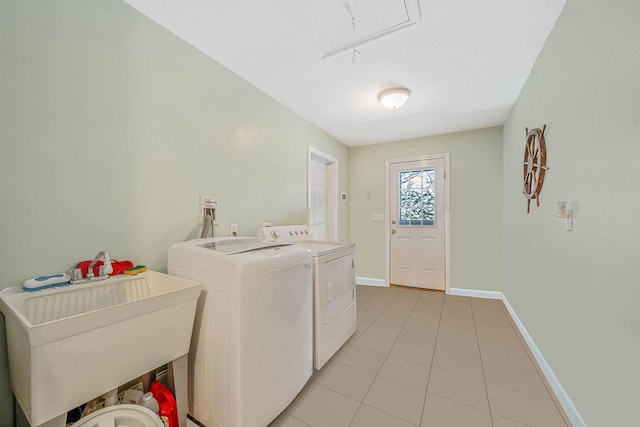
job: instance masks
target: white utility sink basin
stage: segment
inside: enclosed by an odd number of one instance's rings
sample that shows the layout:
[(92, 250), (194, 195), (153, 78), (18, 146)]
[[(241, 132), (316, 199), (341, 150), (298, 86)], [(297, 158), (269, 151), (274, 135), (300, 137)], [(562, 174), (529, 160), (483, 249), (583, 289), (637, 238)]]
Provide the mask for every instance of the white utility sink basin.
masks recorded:
[(202, 285), (192, 281), (150, 271), (133, 276), (119, 276), (99, 281), (29, 292), (17, 287), (0, 291), (0, 309), (5, 316), (11, 387), (30, 424), (38, 426), (62, 415), (81, 404), (188, 353), (197, 302)]

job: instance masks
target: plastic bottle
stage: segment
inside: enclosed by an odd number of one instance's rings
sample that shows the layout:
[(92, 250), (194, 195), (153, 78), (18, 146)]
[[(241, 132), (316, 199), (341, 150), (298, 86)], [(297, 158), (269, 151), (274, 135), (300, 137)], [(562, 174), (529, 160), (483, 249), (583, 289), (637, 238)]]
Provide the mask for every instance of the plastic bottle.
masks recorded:
[(159, 404), (159, 415), (165, 426), (166, 427), (179, 427), (179, 421), (177, 413), (177, 405), (174, 397), (168, 388), (158, 381), (153, 381), (149, 387), (149, 391), (152, 392)]
[(159, 412), (159, 403), (154, 397), (152, 392), (147, 392), (142, 396), (142, 400), (141, 405), (149, 409), (155, 414), (157, 415)]
[(142, 401), (142, 398), (144, 394), (142, 391), (135, 389), (132, 388), (125, 391), (122, 402), (124, 404), (134, 404), (141, 405)]

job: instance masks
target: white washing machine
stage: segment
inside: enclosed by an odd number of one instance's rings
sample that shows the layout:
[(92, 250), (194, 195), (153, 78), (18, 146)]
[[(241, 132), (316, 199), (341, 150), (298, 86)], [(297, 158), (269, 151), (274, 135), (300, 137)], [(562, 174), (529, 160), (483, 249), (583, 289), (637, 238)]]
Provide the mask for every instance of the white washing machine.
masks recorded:
[(189, 414), (206, 427), (264, 427), (279, 415), (299, 393), (312, 373), (312, 291), (312, 258), (309, 252), (298, 246), (269, 243), (255, 238), (239, 238), (224, 237), (200, 239), (173, 244), (168, 250), (168, 274), (198, 281), (204, 283), (198, 305), (189, 357)]
[(263, 239), (274, 242), (287, 242), (294, 243), (309, 250), (313, 256), (314, 266), (314, 368), (319, 370), (344, 344), (353, 334), (356, 329), (355, 268), (355, 244), (350, 244), (337, 242), (315, 241), (311, 233), (306, 225), (262, 227), (257, 231), (257, 237)]

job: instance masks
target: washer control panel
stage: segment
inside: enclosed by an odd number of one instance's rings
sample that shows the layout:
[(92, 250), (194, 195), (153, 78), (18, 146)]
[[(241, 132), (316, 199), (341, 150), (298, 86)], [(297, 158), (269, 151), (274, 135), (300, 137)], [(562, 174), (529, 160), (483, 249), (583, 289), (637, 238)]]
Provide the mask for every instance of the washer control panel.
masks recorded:
[(295, 242), (313, 240), (313, 236), (309, 230), (307, 225), (293, 225), (289, 226), (278, 226), (260, 227), (257, 232), (257, 238), (273, 241), (284, 242)]

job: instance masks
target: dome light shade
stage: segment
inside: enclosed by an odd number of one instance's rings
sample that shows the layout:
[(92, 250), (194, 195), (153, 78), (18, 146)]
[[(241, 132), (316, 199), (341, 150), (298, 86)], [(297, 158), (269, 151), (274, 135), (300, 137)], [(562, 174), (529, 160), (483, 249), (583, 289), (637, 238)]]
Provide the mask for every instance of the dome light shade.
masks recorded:
[(403, 105), (408, 99), (410, 94), (410, 90), (403, 88), (392, 88), (394, 89), (383, 90), (378, 96), (378, 100), (387, 108), (391, 109), (395, 109)]

